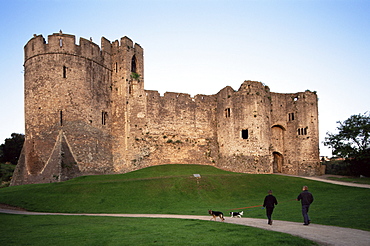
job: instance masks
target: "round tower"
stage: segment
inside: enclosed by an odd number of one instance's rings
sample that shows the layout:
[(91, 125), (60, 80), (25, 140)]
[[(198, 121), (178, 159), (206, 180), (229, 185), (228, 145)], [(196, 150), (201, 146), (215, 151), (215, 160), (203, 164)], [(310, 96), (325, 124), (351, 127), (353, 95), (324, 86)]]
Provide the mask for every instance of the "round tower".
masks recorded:
[(25, 101), (25, 120), (26, 138), (24, 150), (24, 164), (29, 175), (27, 183), (40, 182), (54, 182), (68, 179), (83, 174), (112, 172), (110, 135), (109, 124), (111, 92), (111, 81), (110, 42), (102, 38), (102, 50), (91, 41), (81, 38), (78, 46), (75, 42), (75, 36), (60, 32), (48, 36), (48, 42), (46, 42), (42, 35), (35, 36), (25, 45), (24, 79)]

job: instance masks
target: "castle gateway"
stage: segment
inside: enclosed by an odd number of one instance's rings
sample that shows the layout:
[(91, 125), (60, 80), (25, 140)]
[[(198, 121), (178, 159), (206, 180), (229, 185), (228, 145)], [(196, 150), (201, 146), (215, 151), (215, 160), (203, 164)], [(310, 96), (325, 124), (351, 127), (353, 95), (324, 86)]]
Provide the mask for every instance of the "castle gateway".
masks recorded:
[(156, 91), (144, 90), (144, 77), (143, 48), (125, 36), (119, 41), (111, 42), (103, 37), (100, 46), (82, 37), (76, 46), (75, 36), (61, 33), (50, 34), (46, 43), (42, 35), (36, 35), (25, 45), (24, 78), (25, 108), (25, 143), (11, 185), (57, 182), (83, 175), (122, 173), (150, 166), (164, 164), (197, 164), (212, 165), (226, 170), (249, 173), (281, 173), (297, 175), (320, 175), (318, 125), (318, 106), (316, 93), (309, 91), (287, 94), (269, 92), (270, 88), (256, 81), (244, 81), (237, 91), (227, 86), (214, 95), (197, 95), (192, 97), (188, 94), (167, 92), (162, 96)]

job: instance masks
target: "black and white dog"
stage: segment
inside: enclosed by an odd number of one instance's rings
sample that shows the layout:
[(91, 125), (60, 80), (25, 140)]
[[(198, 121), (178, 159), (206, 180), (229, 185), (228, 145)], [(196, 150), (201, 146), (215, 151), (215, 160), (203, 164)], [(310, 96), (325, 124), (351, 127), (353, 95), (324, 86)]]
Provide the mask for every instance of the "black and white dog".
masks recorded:
[(231, 218), (236, 217), (241, 218), (242, 214), (243, 216), (243, 211), (239, 212), (230, 212)]

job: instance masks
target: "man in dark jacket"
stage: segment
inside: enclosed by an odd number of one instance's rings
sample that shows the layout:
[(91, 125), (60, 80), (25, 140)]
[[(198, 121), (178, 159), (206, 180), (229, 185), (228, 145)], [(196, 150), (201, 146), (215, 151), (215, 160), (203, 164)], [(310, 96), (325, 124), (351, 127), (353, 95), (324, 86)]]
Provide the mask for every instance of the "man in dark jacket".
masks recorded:
[(272, 194), (272, 190), (269, 190), (267, 195), (264, 200), (263, 207), (267, 208), (266, 209), (266, 213), (268, 220), (268, 224), (271, 225), (272, 225), (272, 215), (274, 208), (274, 206), (278, 204), (277, 199)]
[(309, 225), (310, 223), (310, 219), (308, 215), (309, 208), (311, 204), (314, 200), (313, 195), (308, 191), (308, 187), (307, 186), (303, 186), (302, 191), (297, 198), (297, 201), (301, 201), (302, 209), (302, 213), (304, 220), (304, 225)]

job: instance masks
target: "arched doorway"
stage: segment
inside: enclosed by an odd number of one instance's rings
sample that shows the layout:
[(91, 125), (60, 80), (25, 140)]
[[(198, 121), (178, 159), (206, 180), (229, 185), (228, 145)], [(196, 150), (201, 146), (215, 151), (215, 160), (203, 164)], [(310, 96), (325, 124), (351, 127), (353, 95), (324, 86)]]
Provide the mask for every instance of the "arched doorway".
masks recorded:
[(273, 173), (281, 173), (282, 171), (283, 161), (284, 163), (283, 155), (278, 152), (273, 152)]

